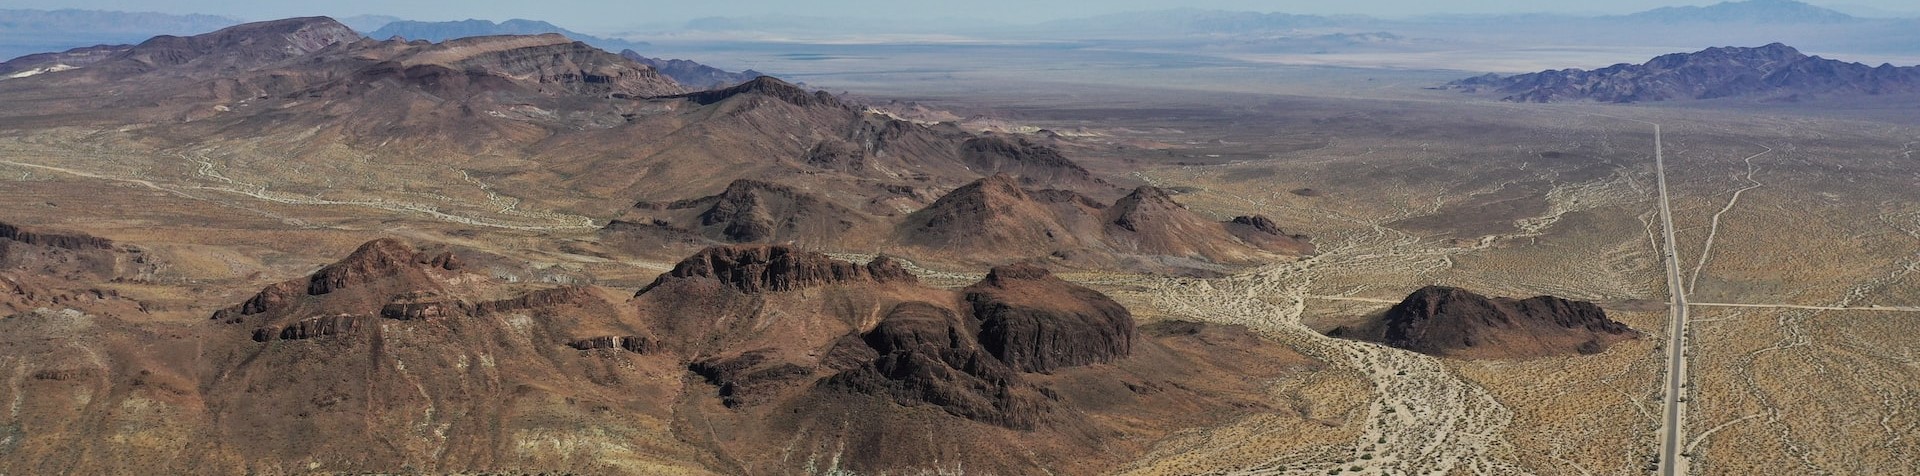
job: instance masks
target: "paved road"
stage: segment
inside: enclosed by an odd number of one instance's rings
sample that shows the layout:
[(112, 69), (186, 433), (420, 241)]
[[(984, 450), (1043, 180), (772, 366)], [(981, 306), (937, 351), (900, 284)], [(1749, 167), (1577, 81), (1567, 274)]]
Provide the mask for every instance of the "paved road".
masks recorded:
[(1896, 312), (1920, 312), (1920, 306), (1886, 306), (1882, 305), (1841, 307), (1833, 306), (1823, 306), (1780, 304), (1757, 304), (1689, 302), (1690, 306), (1718, 307), (1796, 309), (1805, 310), (1836, 311)]
[(1664, 172), (1664, 160), (1660, 126), (1654, 123), (1657, 188), (1660, 204), (1659, 212), (1664, 236), (1664, 261), (1667, 268), (1671, 318), (1669, 326), (1669, 340), (1666, 345), (1668, 362), (1664, 392), (1665, 400), (1663, 415), (1665, 433), (1661, 440), (1659, 456), (1659, 474), (1667, 476), (1686, 475), (1686, 465), (1680, 461), (1683, 442), (1685, 405), (1682, 401), (1686, 370), (1685, 333), (1688, 310), (1678, 257), (1666, 176)]

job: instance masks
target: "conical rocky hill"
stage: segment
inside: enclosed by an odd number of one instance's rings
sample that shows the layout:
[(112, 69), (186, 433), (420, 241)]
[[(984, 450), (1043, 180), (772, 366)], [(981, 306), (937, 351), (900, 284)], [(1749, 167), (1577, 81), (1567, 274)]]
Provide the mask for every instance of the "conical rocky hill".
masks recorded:
[(1387, 311), (1381, 321), (1363, 328), (1337, 328), (1330, 335), (1374, 341), (1426, 354), (1471, 358), (1522, 358), (1603, 352), (1613, 343), (1640, 337), (1641, 333), (1607, 317), (1604, 311), (1592, 303), (1547, 296), (1519, 299), (1483, 296), (1460, 288), (1429, 286), (1418, 290)]

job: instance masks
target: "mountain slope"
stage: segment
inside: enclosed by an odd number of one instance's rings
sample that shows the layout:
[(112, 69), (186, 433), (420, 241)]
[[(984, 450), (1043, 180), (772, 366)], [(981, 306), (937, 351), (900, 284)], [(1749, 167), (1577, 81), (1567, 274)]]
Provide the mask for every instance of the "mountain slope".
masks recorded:
[(1466, 92), (1501, 94), (1506, 101), (1527, 102), (1593, 101), (1618, 103), (1718, 98), (1781, 99), (1828, 96), (1846, 96), (1920, 93), (1920, 67), (1870, 66), (1805, 55), (1786, 45), (1776, 43), (1754, 48), (1734, 47), (1711, 48), (1697, 52), (1663, 55), (1641, 65), (1621, 64), (1595, 70), (1565, 69), (1503, 77), (1491, 75), (1451, 82), (1449, 86)]

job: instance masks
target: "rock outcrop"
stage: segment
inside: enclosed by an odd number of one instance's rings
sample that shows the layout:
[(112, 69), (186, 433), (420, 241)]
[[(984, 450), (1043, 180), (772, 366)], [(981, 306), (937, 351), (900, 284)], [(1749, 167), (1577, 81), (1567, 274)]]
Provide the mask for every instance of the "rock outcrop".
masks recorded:
[(895, 306), (875, 328), (854, 342), (863, 343), (836, 347), (834, 354), (856, 353), (866, 363), (833, 376), (825, 382), (830, 389), (887, 398), (902, 404), (924, 404), (936, 406), (955, 416), (1016, 429), (1033, 429), (1053, 407), (1037, 389), (1026, 383), (1010, 365), (988, 353), (968, 329), (968, 323), (950, 309), (923, 302), (908, 302)]
[(626, 335), (624, 336), (602, 336), (577, 340), (567, 343), (568, 346), (578, 350), (615, 349), (644, 354), (654, 352), (658, 345), (657, 340), (644, 336)]
[(107, 249), (113, 249), (113, 242), (109, 239), (78, 233), (50, 233), (25, 230), (15, 225), (0, 222), (0, 240), (8, 240), (27, 244), (74, 250)]
[(1261, 249), (1274, 252), (1300, 255), (1314, 253), (1315, 247), (1306, 235), (1289, 233), (1280, 228), (1278, 224), (1264, 215), (1253, 215), (1249, 216), (1238, 216), (1228, 221), (1225, 225), (1228, 232), (1245, 242)]
[(1365, 330), (1337, 329), (1329, 334), (1377, 341), (1392, 346), (1432, 355), (1474, 358), (1522, 358), (1558, 355), (1599, 353), (1615, 342), (1637, 338), (1642, 334), (1607, 317), (1605, 312), (1593, 303), (1545, 296), (1522, 299), (1488, 297), (1458, 288), (1430, 286), (1418, 290), (1387, 311), (1377, 328)]
[(918, 280), (895, 261), (882, 258), (863, 265), (837, 260), (823, 254), (781, 245), (738, 245), (710, 247), (682, 261), (639, 293), (644, 294), (668, 281), (693, 278), (714, 280), (726, 287), (742, 293), (780, 292), (830, 284), (857, 282), (884, 283), (893, 282), (914, 283)]
[(1136, 331), (1132, 315), (1128, 310), (1101, 293), (1059, 279), (1043, 268), (1024, 263), (993, 268), (984, 280), (964, 290), (965, 298), (979, 324), (979, 340), (984, 349), (1014, 369), (1023, 372), (1046, 372), (1061, 368), (1109, 362), (1127, 356), (1131, 351)]

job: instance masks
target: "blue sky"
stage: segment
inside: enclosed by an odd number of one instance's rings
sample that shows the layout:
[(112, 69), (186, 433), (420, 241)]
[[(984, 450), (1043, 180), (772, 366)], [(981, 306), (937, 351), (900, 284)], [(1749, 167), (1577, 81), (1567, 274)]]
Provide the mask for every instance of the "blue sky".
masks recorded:
[[(1541, 12), (1619, 14), (1672, 5), (1706, 5), (1717, 1), (1635, 0), (1579, 1), (1495, 0), (1350, 0), (1334, 2), (1322, 0), (958, 0), (841, 0), (835, 1), (755, 0), (662, 1), (562, 0), (334, 0), (325, 2), (268, 0), (6, 0), (6, 8), (63, 8), (215, 14), (253, 20), (312, 15), (349, 16), (359, 14), (383, 14), (423, 20), (530, 18), (544, 20), (578, 30), (615, 30), (712, 16), (799, 15), (810, 16), (983, 19), (1019, 23), (1110, 13), (1183, 7), (1317, 14), (1355, 13), (1382, 16), (1404, 16), (1450, 13), (1530, 13)], [(1913, 0), (1844, 0), (1845, 5), (1899, 11), (1916, 11)]]

